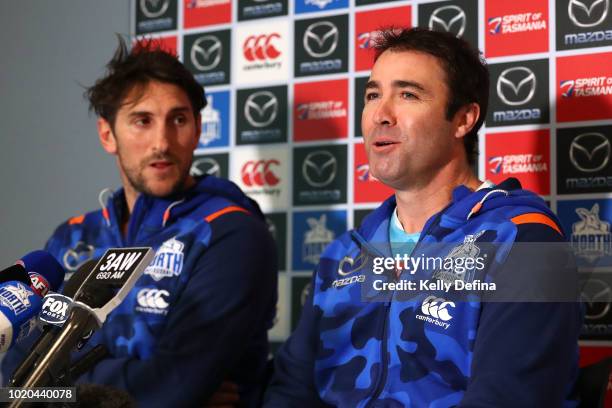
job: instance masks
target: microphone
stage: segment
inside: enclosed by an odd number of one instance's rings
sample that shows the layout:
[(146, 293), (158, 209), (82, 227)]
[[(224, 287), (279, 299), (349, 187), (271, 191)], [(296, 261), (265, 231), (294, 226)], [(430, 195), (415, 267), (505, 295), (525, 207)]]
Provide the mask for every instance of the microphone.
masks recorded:
[(73, 301), (72, 299), (78, 290), (87, 278), (99, 260), (89, 260), (82, 264), (66, 283), (61, 294), (48, 294), (43, 300), (43, 306), (39, 315), (39, 319), (44, 325), (42, 333), (32, 346), (32, 351), (14, 371), (9, 382), (9, 386), (14, 386), (23, 382), (36, 361), (50, 346), (52, 342), (69, 316), (69, 312)]
[[(16, 281), (24, 283), (29, 286), (42, 297), (50, 290), (57, 290), (63, 281), (65, 275), (65, 271), (62, 267), (50, 253), (38, 249), (27, 254), (10, 266), (0, 272), (0, 284), (12, 281)], [(45, 271), (41, 274), (39, 271)]]
[(42, 293), (46, 293), (51, 289), (56, 289), (60, 285), (64, 275), (64, 270), (55, 259), (47, 251), (34, 251), (25, 256), (14, 265), (4, 270), (0, 275), (9, 270), (12, 277), (14, 272), (22, 272), (22, 277), (0, 283), (0, 353), (4, 353), (13, 345), (29, 335), (36, 326), (36, 318), (42, 306)]
[[(32, 359), (27, 358), (18, 369), (20, 375), (14, 375), (9, 386), (32, 387), (41, 387), (55, 385), (59, 373), (64, 373), (70, 363), (70, 354), (81, 341), (83, 337), (101, 326), (105, 321), (109, 313), (122, 302), (153, 258), (154, 253), (152, 249), (148, 247), (142, 248), (126, 248), (108, 249), (79, 287), (75, 295), (69, 315), (61, 330), (49, 341), (41, 341), (33, 349), (31, 353), (38, 356), (30, 367), (23, 367), (25, 362)], [(27, 368), (28, 374), (24, 376), (21, 375)]]
[(46, 251), (38, 250), (29, 253), (16, 262), (16, 265), (21, 265), (27, 272), (31, 281), (31, 288), (43, 298), (49, 291), (57, 291), (63, 282), (65, 275), (65, 271), (63, 268), (51, 254)]

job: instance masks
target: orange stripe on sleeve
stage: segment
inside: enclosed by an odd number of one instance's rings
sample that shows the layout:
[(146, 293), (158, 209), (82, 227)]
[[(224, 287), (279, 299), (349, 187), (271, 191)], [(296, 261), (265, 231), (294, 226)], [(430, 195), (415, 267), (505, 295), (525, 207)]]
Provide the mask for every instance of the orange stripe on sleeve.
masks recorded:
[(68, 220), (68, 224), (71, 225), (75, 225), (83, 223), (85, 217), (84, 213), (83, 215), (73, 217)]
[(211, 214), (205, 217), (206, 222), (210, 222), (219, 217), (225, 214), (233, 212), (241, 212), (248, 213), (250, 212), (241, 207), (237, 206), (230, 206), (225, 208)]
[(561, 231), (556, 223), (549, 217), (543, 214), (539, 213), (527, 213), (512, 218), (511, 221), (516, 224), (537, 223), (544, 224), (552, 228), (560, 234), (563, 235), (562, 231)]

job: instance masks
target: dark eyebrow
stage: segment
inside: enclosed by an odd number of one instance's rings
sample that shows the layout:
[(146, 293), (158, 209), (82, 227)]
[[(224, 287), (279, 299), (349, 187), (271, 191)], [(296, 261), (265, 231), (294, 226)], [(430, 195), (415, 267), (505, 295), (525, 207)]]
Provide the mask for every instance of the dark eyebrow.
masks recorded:
[[(413, 88), (421, 91), (426, 92), (425, 88), (420, 84), (418, 82), (410, 81), (399, 80), (395, 80), (391, 83), (393, 88)], [(366, 85), (365, 89), (379, 88), (380, 86), (377, 81), (368, 81)]]
[(392, 82), (392, 86), (395, 88), (414, 88), (423, 91), (425, 91), (425, 89), (422, 85), (417, 82), (412, 81), (396, 80)]
[(379, 86), (378, 82), (376, 81), (371, 81), (371, 80), (366, 83), (365, 89), (378, 88)]
[[(184, 106), (179, 106), (172, 108), (170, 111), (171, 114), (182, 113), (186, 113), (191, 111), (190, 107)], [(148, 111), (133, 111), (128, 114), (128, 117), (133, 117), (148, 116), (152, 115), (152, 113)]]
[(177, 113), (190, 112), (191, 110), (191, 108), (186, 106), (179, 106), (179, 107), (172, 108), (170, 112), (173, 113)]

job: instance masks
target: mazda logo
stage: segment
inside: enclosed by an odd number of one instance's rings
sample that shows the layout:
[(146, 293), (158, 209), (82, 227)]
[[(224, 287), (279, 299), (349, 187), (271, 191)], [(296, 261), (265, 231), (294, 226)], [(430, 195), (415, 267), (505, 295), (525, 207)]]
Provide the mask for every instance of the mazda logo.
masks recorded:
[(140, 0), (140, 9), (143, 14), (148, 18), (155, 18), (159, 17), (164, 14), (167, 10), (169, 6), (169, 0)]
[(429, 29), (432, 30), (436, 29), (437, 27), (441, 27), (444, 31), (455, 34), (457, 37), (461, 37), (464, 33), (466, 26), (466, 21), (467, 21), (465, 12), (459, 7), (454, 5), (449, 5), (435, 9), (431, 15), (429, 21)]
[[(578, 27), (585, 28), (596, 26), (603, 22), (608, 15), (609, 9), (609, 4), (610, 0), (596, 0), (588, 7), (581, 0), (570, 0), (568, 4), (568, 15), (573, 24)], [(598, 13), (595, 9), (601, 10)], [(601, 3), (604, 5), (600, 7)]]
[[(505, 105), (516, 106), (524, 104), (530, 101), (535, 94), (536, 86), (536, 78), (534, 72), (529, 69), (530, 68), (520, 66), (522, 67), (514, 67), (506, 69), (501, 73), (497, 81), (497, 95)], [(519, 98), (520, 94), (526, 94), (526, 96)], [(528, 92), (522, 90), (523, 88), (528, 89)]]
[(583, 283), (580, 298), (586, 307), (585, 318), (588, 320), (596, 320), (605, 316), (610, 311), (610, 304), (612, 301), (612, 291), (606, 282), (598, 279), (591, 279)]
[(203, 157), (195, 160), (192, 164), (190, 171), (191, 175), (197, 177), (207, 175), (212, 175), (216, 177), (221, 177), (221, 167), (219, 163), (215, 159), (208, 157)]
[(340, 261), (338, 269), (338, 274), (344, 277), (352, 274), (362, 269), (367, 265), (368, 261), (368, 257), (366, 251), (362, 251), (354, 258), (346, 256)]
[(317, 187), (318, 188), (327, 186), (333, 181), (337, 173), (337, 160), (330, 152), (323, 150), (320, 150), (309, 153), (306, 157), (302, 165), (302, 174), (307, 183), (313, 187)]
[(328, 21), (323, 21), (309, 25), (306, 30), (303, 39), (303, 45), (310, 56), (314, 58), (323, 58), (328, 56), (336, 50), (339, 40), (339, 30), (334, 24)]
[(605, 168), (609, 163), (611, 152), (611, 145), (610, 140), (600, 133), (585, 133), (577, 136), (571, 141), (569, 154), (571, 162), (575, 168), (583, 172), (590, 173), (596, 172)]
[(223, 49), (221, 41), (217, 37), (210, 35), (206, 35), (197, 39), (192, 46), (190, 54), (192, 64), (200, 71), (208, 71), (214, 69), (220, 62), (222, 55), (222, 49)]
[(279, 106), (278, 100), (274, 94), (268, 91), (260, 91), (252, 94), (246, 100), (244, 108), (244, 114), (251, 127), (260, 128), (270, 125), (277, 117)]

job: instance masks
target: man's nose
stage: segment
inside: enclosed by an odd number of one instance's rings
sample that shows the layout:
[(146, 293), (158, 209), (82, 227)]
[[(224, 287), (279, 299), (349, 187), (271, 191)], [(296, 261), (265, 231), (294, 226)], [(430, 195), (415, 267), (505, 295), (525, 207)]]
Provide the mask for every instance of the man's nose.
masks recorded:
[(153, 146), (154, 150), (160, 152), (167, 152), (170, 145), (170, 141), (173, 136), (174, 129), (169, 124), (163, 123), (165, 124), (160, 124), (160, 126), (156, 129), (154, 137)]
[(373, 117), (374, 122), (378, 125), (384, 125), (393, 126), (396, 122), (396, 118), (393, 105), (391, 98), (382, 98), (377, 105)]

